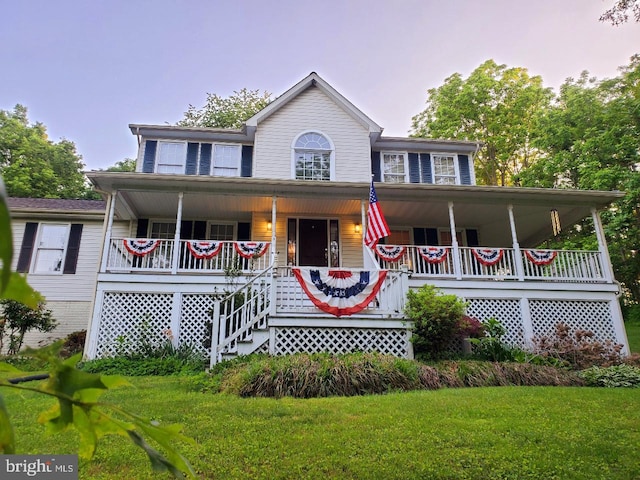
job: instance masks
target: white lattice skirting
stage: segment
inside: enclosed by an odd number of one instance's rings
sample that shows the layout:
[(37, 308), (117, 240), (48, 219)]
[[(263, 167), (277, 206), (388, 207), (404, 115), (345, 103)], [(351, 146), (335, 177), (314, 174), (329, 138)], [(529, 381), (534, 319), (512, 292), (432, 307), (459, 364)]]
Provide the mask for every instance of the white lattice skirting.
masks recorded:
[(309, 353), (327, 352), (337, 354), (342, 354), (360, 351), (367, 352), (374, 351), (399, 357), (408, 357), (409, 337), (407, 330), (401, 329), (387, 329), (311, 327), (276, 327), (275, 332), (274, 352), (277, 356), (304, 352)]
[[(166, 341), (169, 330), (179, 345), (188, 344), (204, 353), (208, 353), (207, 334), (213, 306), (213, 296), (209, 294), (189, 293), (107, 292), (103, 296), (101, 308), (93, 327), (97, 332), (92, 332), (93, 344), (89, 353), (90, 358), (108, 357), (128, 352), (142, 340), (152, 343)], [(467, 313), (482, 320), (495, 317), (508, 329), (504, 340), (513, 345), (525, 346), (530, 338), (553, 332), (556, 324), (562, 322), (574, 329), (586, 329), (592, 331), (598, 341), (611, 340), (618, 343), (624, 342), (612, 314), (610, 300), (589, 300), (494, 298), (464, 298), (468, 303)], [(407, 357), (410, 351), (409, 332), (402, 328), (381, 328), (377, 325), (352, 327), (332, 326), (328, 318), (327, 326), (307, 325), (271, 326), (272, 331), (269, 350), (278, 355), (306, 352), (311, 353), (319, 352), (346, 353), (357, 351), (375, 351), (400, 357)], [(266, 351), (268, 345), (256, 345), (262, 351)]]

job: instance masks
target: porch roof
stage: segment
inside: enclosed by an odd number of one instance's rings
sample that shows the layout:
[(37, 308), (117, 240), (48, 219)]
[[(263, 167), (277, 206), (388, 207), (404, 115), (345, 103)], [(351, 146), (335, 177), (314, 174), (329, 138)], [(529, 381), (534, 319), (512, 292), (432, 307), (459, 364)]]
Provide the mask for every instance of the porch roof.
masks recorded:
[[(263, 213), (266, 219), (270, 219), (273, 196), (277, 198), (277, 214), (293, 216), (350, 216), (360, 219), (362, 202), (368, 202), (369, 184), (360, 182), (317, 182), (271, 179), (104, 172), (89, 172), (86, 174), (100, 192), (108, 193), (117, 190), (122, 194), (115, 211), (119, 218), (167, 218), (177, 213), (177, 192), (184, 192), (183, 217), (208, 219), (250, 219), (252, 215)], [(376, 191), (384, 213), (391, 227), (426, 226), (449, 226), (448, 202), (453, 202), (456, 225), (461, 228), (483, 228), (489, 236), (484, 235), (483, 244), (496, 246), (511, 240), (507, 210), (507, 205), (512, 205), (519, 239), (522, 246), (534, 246), (551, 236), (550, 209), (557, 209), (564, 229), (590, 215), (592, 208), (601, 209), (623, 196), (622, 192), (482, 186), (377, 183)]]

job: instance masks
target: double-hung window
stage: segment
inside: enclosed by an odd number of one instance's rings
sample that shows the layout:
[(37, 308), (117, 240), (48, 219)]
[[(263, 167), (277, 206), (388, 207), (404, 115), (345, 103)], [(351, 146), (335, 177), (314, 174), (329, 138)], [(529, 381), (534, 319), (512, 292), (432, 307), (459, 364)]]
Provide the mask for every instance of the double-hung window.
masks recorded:
[(453, 185), (457, 183), (457, 178), (455, 162), (455, 157), (451, 155), (432, 154), (433, 162), (434, 184), (449, 184)]
[(328, 139), (322, 134), (315, 132), (307, 132), (300, 136), (296, 141), (294, 145), (294, 162), (295, 178), (298, 180), (316, 180), (327, 181), (331, 180), (332, 163), (332, 146)]
[(217, 176), (240, 176), (241, 149), (241, 145), (235, 145), (215, 144), (214, 149), (212, 175)]
[(43, 274), (62, 273), (63, 261), (69, 235), (69, 224), (41, 224), (36, 247), (36, 252), (32, 272), (39, 274)]
[(186, 143), (182, 142), (168, 142), (162, 141), (158, 143), (158, 150), (156, 160), (156, 172), (166, 174), (179, 174), (185, 172), (186, 150)]
[(398, 152), (382, 152), (382, 180), (386, 183), (406, 183), (406, 178), (407, 168), (406, 153)]

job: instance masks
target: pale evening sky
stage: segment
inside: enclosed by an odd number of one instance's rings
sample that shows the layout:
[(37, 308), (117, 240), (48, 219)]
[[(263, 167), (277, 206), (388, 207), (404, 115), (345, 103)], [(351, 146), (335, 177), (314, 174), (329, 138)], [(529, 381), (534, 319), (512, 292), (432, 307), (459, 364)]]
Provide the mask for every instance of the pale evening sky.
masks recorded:
[(446, 77), (457, 71), (466, 76), (488, 58), (512, 67), (526, 67), (531, 74), (541, 75), (546, 86), (556, 88), (568, 77), (577, 77), (583, 69), (600, 78), (616, 76), (618, 67), (629, 63), (630, 56), (640, 52), (640, 24), (632, 22), (616, 28), (597, 20), (614, 0), (327, 0), (319, 1), (297, 0), (109, 0), (0, 0), (0, 109), (11, 110), (17, 102), (28, 107), (30, 120), (46, 124), (51, 140), (69, 139), (75, 143), (88, 170), (105, 168), (136, 153), (136, 140), (127, 127), (129, 123), (173, 124), (181, 118), (188, 105), (202, 106), (209, 91), (225, 97), (242, 88), (266, 90), (277, 96), (314, 70), (384, 129), (384, 135), (407, 136), (412, 116), (423, 110), (427, 89), (441, 85)]

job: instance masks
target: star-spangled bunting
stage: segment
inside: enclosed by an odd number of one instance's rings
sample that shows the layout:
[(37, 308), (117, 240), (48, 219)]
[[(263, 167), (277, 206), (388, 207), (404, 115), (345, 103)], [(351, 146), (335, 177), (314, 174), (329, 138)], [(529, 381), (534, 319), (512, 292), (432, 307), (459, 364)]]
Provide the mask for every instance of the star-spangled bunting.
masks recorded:
[(370, 189), (369, 206), (367, 216), (367, 227), (364, 239), (364, 243), (369, 247), (373, 249), (380, 239), (390, 235), (390, 230), (384, 217), (375, 191), (373, 179), (372, 178)]

